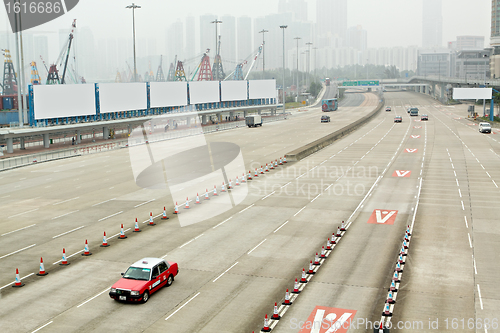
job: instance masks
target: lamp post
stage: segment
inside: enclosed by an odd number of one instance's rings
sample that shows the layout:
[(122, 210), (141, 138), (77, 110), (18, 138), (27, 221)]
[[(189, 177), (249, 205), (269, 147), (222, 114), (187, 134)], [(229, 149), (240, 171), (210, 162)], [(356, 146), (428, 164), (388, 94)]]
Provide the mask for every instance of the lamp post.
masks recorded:
[(285, 114), (285, 106), (286, 102), (285, 89), (285, 30), (287, 27), (287, 25), (281, 25), (280, 28), (282, 29), (283, 33), (283, 81), (282, 86), (283, 92), (282, 90), (283, 108), (283, 114)]
[(310, 55), (311, 45), (313, 45), (313, 43), (311, 42), (307, 42), (306, 45), (308, 45), (308, 57), (306, 61), (307, 61), (307, 75), (306, 86), (309, 86), (309, 82), (310, 64)]
[(315, 57), (314, 64), (314, 76), (316, 80), (316, 76), (317, 62), (317, 49), (318, 49), (317, 47), (313, 47), (314, 53), (314, 59)]
[(137, 5), (133, 3), (130, 5), (125, 7), (128, 9), (132, 9), (133, 17), (133, 46), (134, 66), (134, 82), (137, 82), (137, 76), (136, 57), (136, 52), (135, 39), (136, 41), (135, 32), (135, 10), (136, 8), (140, 8), (142, 7)]
[[(485, 63), (484, 68), (485, 66), (484, 75), (483, 87), (486, 87), (486, 77), (487, 67)], [(485, 110), (485, 99), (483, 99), (483, 117), (487, 116), (486, 115)], [(488, 58), (490, 57), (486, 54), (482, 54), (483, 58)], [(490, 109), (490, 114), (494, 111)]]
[(297, 76), (297, 87), (296, 85), (297, 93), (297, 101), (298, 103), (299, 89), (299, 81), (298, 77), (299, 69), (299, 58), (298, 47), (298, 43), (301, 38), (299, 37), (295, 37), (294, 39), (296, 40), (297, 44)]
[(264, 80), (265, 66), (265, 33), (270, 31), (263, 29), (258, 33), (262, 33), (263, 39), (263, 44), (262, 42), (263, 48), (262, 52), (263, 56), (263, 78)]
[[(216, 24), (215, 25), (215, 56), (213, 57), (217, 56), (218, 52), (218, 46), (217, 39), (218, 33), (217, 28), (219, 23), (222, 23), (222, 21), (221, 21), (216, 18), (215, 20), (210, 23)], [(215, 80), (216, 81), (220, 80), (219, 79), (219, 73), (218, 69), (214, 72), (216, 73)]]

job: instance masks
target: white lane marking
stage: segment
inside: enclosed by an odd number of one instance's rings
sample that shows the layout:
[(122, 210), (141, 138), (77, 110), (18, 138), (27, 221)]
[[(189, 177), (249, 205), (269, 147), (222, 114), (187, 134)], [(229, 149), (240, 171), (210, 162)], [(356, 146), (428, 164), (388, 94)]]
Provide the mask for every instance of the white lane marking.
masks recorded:
[(484, 166), (481, 164), (479, 165), (481, 166), (483, 170), (485, 170)]
[(491, 176), (486, 170), (486, 174), (487, 174), (490, 179), (491, 177)]
[(476, 276), (477, 274), (477, 270), (475, 258), (473, 258), (473, 263)]
[(7, 235), (12, 233), (26, 229), (36, 225), (37, 224), (32, 224), (32, 225), (25, 227), (9, 232), (2, 234), (1, 236)]
[(285, 225), (289, 222), (287, 221), (286, 220), (283, 224), (274, 231), (272, 232), (275, 233), (279, 230)]
[(494, 180), (492, 180), (492, 181), (497, 188), (498, 188), (498, 186)]
[(114, 214), (108, 216), (100, 219), (97, 221), (99, 222), (112, 217), (117, 215), (123, 213), (123, 211), (119, 211), (121, 212), (118, 212)]
[(107, 288), (101, 292), (89, 299), (77, 306), (78, 309), (80, 307), (92, 300), (104, 293), (104, 292), (109, 291), (111, 287), (109, 287)]
[(357, 211), (363, 204), (365, 200), (369, 197), (372, 191), (378, 182), (381, 178), (381, 176), (379, 176), (372, 186), (363, 199), (357, 207), (350, 216), (347, 221), (347, 228), (349, 225), (349, 223), (351, 219)]
[(468, 228), (468, 222), (466, 216), (464, 216), (465, 223), (467, 228)]
[(247, 253), (248, 254), (250, 254), (252, 252), (263, 243), (268, 239), (265, 239), (262, 241), (256, 246)]
[(167, 320), (174, 315), (185, 306), (200, 294), (200, 292), (199, 292), (195, 295), (185, 303), (181, 306), (175, 311), (164, 320)]
[(36, 244), (33, 244), (29, 246), (23, 248), (10, 253), (2, 256), (1, 255), (0, 259), (2, 259), (9, 256), (17, 253), (30, 248), (36, 246)]
[(297, 179), (298, 179), (304, 176), (306, 173), (305, 173), (301, 175), (296, 178)]
[[(155, 216), (153, 216), (153, 220), (154, 219), (162, 215), (164, 213), (161, 213)], [(144, 223), (148, 223), (149, 221), (149, 217), (148, 220), (142, 222), (144, 225)]]
[(478, 294), (479, 297), (481, 310), (483, 310), (483, 304), (481, 294), (480, 288), (479, 284), (477, 284)]
[(459, 183), (457, 178), (456, 181), (457, 186), (459, 186)]
[(465, 210), (463, 201), (461, 201), (462, 209), (463, 210)]
[(470, 248), (472, 248), (472, 244), (470, 236), (470, 233), (468, 233), (468, 238), (470, 246)]
[(266, 199), (267, 198), (275, 193), (275, 191), (272, 192), (261, 199), (262, 200)]
[(57, 205), (67, 202), (74, 200), (79, 199), (79, 197), (74, 197), (76, 198), (69, 199), (59, 202), (53, 204), (53, 205)]
[(285, 185), (281, 186), (281, 188), (285, 187), (290, 184), (292, 183), (290, 182), (286, 183)]
[(79, 227), (78, 227), (69, 231), (62, 233), (58, 235), (51, 237), (54, 239), (67, 234), (80, 229), (84, 227), (85, 226), (81, 226)]
[[(0, 290), (9, 286), (10, 286), (16, 282), (14, 281), (4, 286), (0, 287)], [(19, 279), (22, 280), (26, 278), (35, 274), (36, 273), (31, 273)]]
[(306, 208), (306, 206), (305, 206), (293, 215), (294, 217), (298, 215), (300, 212)]
[(16, 217), (21, 215), (35, 211), (39, 209), (40, 208), (36, 208), (36, 209), (31, 210), (16, 214), (16, 215), (9, 216), (8, 218)]
[(454, 167), (453, 162), (451, 165), (454, 170)]
[(181, 248), (182, 248), (195, 240), (196, 239), (191, 239), (191, 240), (187, 242), (180, 246), (178, 247)]
[(459, 195), (462, 199), (462, 194), (460, 189), (458, 189)]
[(31, 332), (32, 333), (34, 333), (42, 329), (52, 323), (54, 322), (52, 321), (51, 321), (47, 323)]
[(140, 206), (144, 205), (150, 202), (155, 201), (155, 199), (151, 199), (151, 200), (144, 202), (133, 207), (136, 208)]
[(55, 217), (52, 218), (52, 220), (62, 217), (66, 216), (79, 211), (80, 210), (76, 210), (76, 211), (71, 212)]
[(237, 264), (239, 263), (237, 262), (234, 264), (225, 271), (215, 279), (212, 281), (215, 282), (226, 273), (231, 269)]
[(311, 203), (315, 201), (321, 194), (322, 193), (319, 194), (314, 198), (310, 201)]
[(213, 227), (213, 229), (217, 228), (218, 227), (231, 219), (233, 217), (229, 217), (229, 218), (225, 220)]
[[(85, 250), (81, 250), (71, 255), (67, 256), (67, 260), (68, 259), (74, 256), (83, 252)], [(53, 265), (55, 265), (63, 261), (61, 260), (63, 259), (59, 260), (53, 263)]]
[(97, 203), (93, 205), (92, 206), (92, 207), (97, 206), (110, 201), (115, 200), (117, 199), (115, 198), (114, 198), (101, 202)]
[(241, 213), (254, 206), (254, 204), (253, 204), (249, 206), (239, 212), (240, 213)]

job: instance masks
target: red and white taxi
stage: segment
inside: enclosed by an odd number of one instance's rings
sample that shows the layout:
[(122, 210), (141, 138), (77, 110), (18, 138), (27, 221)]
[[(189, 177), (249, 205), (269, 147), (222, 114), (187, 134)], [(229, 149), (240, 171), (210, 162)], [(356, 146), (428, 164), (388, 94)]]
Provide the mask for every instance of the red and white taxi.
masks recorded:
[(170, 286), (173, 282), (175, 277), (179, 271), (177, 263), (173, 262), (169, 262), (159, 258), (143, 258), (130, 266), (125, 273), (121, 273), (123, 277), (112, 286), (109, 293), (110, 297), (119, 301), (131, 301), (135, 302), (140, 301), (144, 303), (148, 301), (150, 295), (157, 291), (164, 286)]

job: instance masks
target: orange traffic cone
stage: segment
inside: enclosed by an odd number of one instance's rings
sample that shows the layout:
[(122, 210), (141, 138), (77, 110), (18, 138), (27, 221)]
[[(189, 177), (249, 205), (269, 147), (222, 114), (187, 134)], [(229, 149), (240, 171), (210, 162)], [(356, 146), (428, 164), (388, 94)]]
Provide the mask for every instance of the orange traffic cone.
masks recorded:
[(230, 178), (228, 184), (228, 189), (232, 189), (233, 187), (232, 186), (232, 182)]
[(122, 223), (121, 225), (120, 234), (118, 238), (119, 239), (125, 239), (128, 237), (124, 234), (123, 225)]
[(397, 292), (397, 290), (394, 280), (391, 281), (391, 287), (390, 285), (389, 291)]
[(269, 172), (268, 164), (266, 162), (266, 165), (265, 172)]
[(292, 293), (297, 294), (299, 294), (300, 293), (298, 280), (296, 279), (295, 278), (294, 288), (292, 292)]
[(217, 193), (216, 186), (215, 184), (214, 186), (213, 195), (215, 196), (219, 195)]
[(393, 304), (395, 303), (395, 300), (393, 298), (392, 291), (389, 291), (388, 296), (386, 302), (386, 303)]
[(248, 177), (247, 178), (248, 180), (252, 180), (251, 172), (249, 169)]
[(342, 221), (340, 229), (340, 231), (346, 231), (345, 226), (345, 225), (344, 221)]
[(205, 200), (209, 200), (210, 198), (209, 199), (208, 189), (206, 189), (206, 192), (204, 198)]
[(392, 316), (392, 312), (390, 311), (390, 307), (389, 303), (386, 303), (385, 305), (384, 312), (381, 314), (384, 316)]
[(223, 181), (221, 187), (221, 192), (226, 192), (225, 185), (225, 184)]
[(16, 269), (15, 281), (14, 285), (11, 286), (14, 287), (21, 287), (25, 285), (21, 282), (21, 280), (19, 275), (19, 271), (17, 267)]
[(80, 254), (83, 256), (89, 256), (93, 254), (89, 251), (88, 243), (86, 239), (85, 242), (84, 253)]
[(103, 240), (101, 245), (99, 246), (102, 247), (107, 247), (110, 245), (107, 242), (106, 236), (106, 232), (104, 230)]
[(256, 167), (255, 170), (254, 176), (255, 178), (258, 177), (258, 172)]
[(319, 258), (319, 256), (317, 252), (316, 251), (314, 265), (320, 265)]
[(281, 304), (286, 305), (290, 305), (293, 303), (290, 300), (290, 296), (289, 291), (290, 290), (286, 289), (285, 298), (284, 302)]
[(62, 260), (60, 264), (58, 265), (67, 265), (71, 264), (67, 261), (66, 253), (65, 252), (65, 248), (63, 248)]
[(301, 278), (300, 283), (306, 283), (308, 282), (306, 278), (306, 274), (305, 269), (303, 269)]
[(189, 200), (187, 196), (185, 205), (184, 209), (190, 209), (189, 202)]
[(279, 320), (281, 318), (278, 311), (278, 307), (276, 301), (274, 306), (273, 313), (273, 314), (271, 318), (271, 319), (275, 320)]
[(332, 233), (331, 240), (332, 245), (335, 245), (336, 244), (336, 240), (335, 233)]
[(166, 210), (164, 206), (164, 208), (162, 218), (164, 220), (169, 219), (167, 215), (166, 214)]
[(200, 202), (198, 193), (197, 192), (196, 200), (197, 201), (194, 203), (199, 204), (202, 202)]
[(281, 156), (279, 160), (279, 165), (283, 165)]
[(246, 182), (245, 175), (243, 172), (242, 177), (242, 181), (240, 182), (245, 183)]
[(261, 164), (260, 173), (260, 174), (264, 174), (263, 167)]
[(330, 238), (327, 238), (327, 245), (326, 250), (328, 251), (332, 250), (331, 244), (332, 245), (330, 241)]
[(260, 330), (263, 332), (269, 332), (272, 330), (269, 327), (269, 320), (267, 314), (265, 316), (264, 323), (264, 327)]
[(274, 169), (273, 162), (272, 160), (270, 164), (270, 169), (273, 170)]
[(141, 230), (139, 228), (138, 222), (136, 217), (135, 221), (135, 225), (133, 233), (134, 232), (141, 232)]
[(310, 262), (309, 269), (307, 273), (308, 274), (315, 274), (314, 270), (313, 269), (313, 264), (312, 259)]
[(341, 233), (340, 228), (339, 226), (337, 232), (336, 237), (341, 237), (342, 236)]
[(238, 186), (240, 185), (238, 175), (236, 178), (235, 185)]
[(149, 222), (148, 224), (149, 226), (153, 226), (156, 225), (153, 220), (152, 212), (150, 212)]
[(286, 156), (284, 156), (283, 159), (283, 163), (287, 163), (286, 158)]
[(174, 214), (179, 214), (179, 212), (177, 202), (175, 203)]
[(321, 255), (320, 253), (320, 258), (325, 259), (326, 257), (326, 253), (325, 248), (326, 247), (322, 246)]
[(44, 267), (43, 258), (40, 259), (39, 273), (35, 274), (39, 276), (44, 276), (48, 274), (45, 270)]

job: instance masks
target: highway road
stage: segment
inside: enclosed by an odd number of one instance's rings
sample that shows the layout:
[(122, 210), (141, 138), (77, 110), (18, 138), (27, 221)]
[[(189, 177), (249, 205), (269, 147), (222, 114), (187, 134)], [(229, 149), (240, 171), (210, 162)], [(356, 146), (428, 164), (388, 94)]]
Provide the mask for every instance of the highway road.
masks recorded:
[[(240, 204), (224, 208), (217, 216), (183, 227), (179, 225), (180, 218), (202, 209), (192, 202), (190, 211), (182, 208), (179, 218), (172, 215), (172, 195), (168, 189), (143, 189), (134, 182), (128, 149), (45, 163), (0, 173), (1, 204), (0, 271), (1, 304), (0, 330), (12, 332), (96, 332), (121, 330), (131, 332), (248, 332), (261, 330), (265, 314), (272, 315), (274, 302), (282, 303), (287, 287), (291, 291), (295, 281), (343, 220), (347, 222), (348, 230), (273, 331), (280, 332), (299, 332), (298, 322), (307, 320), (317, 305), (337, 314), (351, 313), (353, 320), (379, 321), (384, 307), (384, 303), (407, 225), (413, 225), (411, 241), (391, 321), (421, 321), (427, 326), (430, 318), (444, 325), (446, 317), (451, 330), (452, 318), (493, 319), (499, 311), (499, 299), (495, 279), (498, 268), (495, 262), (498, 209), (492, 205), (498, 200), (500, 146), (495, 134), (482, 135), (465, 117), (465, 106), (445, 107), (422, 95), (408, 92), (387, 92), (384, 98), (393, 111), (381, 113), (357, 131), (299, 162), (289, 163), (235, 188), (231, 194), (248, 191)], [(244, 128), (205, 135), (208, 143), (229, 142), (240, 146), (246, 169), (253, 169), (350, 123), (373, 110), (379, 99), (373, 94), (347, 94), (338, 112), (331, 113), (332, 123), (319, 124), (321, 113), (318, 108), (296, 113), (289, 120), (267, 124), (260, 128)], [(156, 256), (180, 263), (180, 272), (173, 285), (158, 292), (144, 305), (113, 302), (107, 294), (110, 287), (131, 263), (145, 256)], [(24, 288), (11, 288), (15, 270), (19, 267), (21, 277), (37, 272), (40, 257), (44, 258), (47, 276), (27, 276)], [(412, 105), (429, 114), (428, 123), (407, 116), (406, 107)], [(214, 207), (229, 194), (220, 193), (201, 204)], [(58, 266), (63, 246), (70, 257), (71, 266)], [(121, 222), (125, 225), (127, 240), (116, 240)], [(80, 256), (86, 238), (93, 256)], [(107, 232), (109, 248), (100, 248), (103, 230)], [(143, 232), (134, 234), (130, 232), (136, 217)], [(156, 226), (146, 226), (150, 211), (155, 217)], [(163, 205), (167, 210), (170, 220), (160, 221)], [(394, 124), (393, 116), (403, 115), (403, 123)], [(181, 163), (179, 169), (191, 172), (191, 166)], [(359, 327), (350, 331), (369, 332), (373, 330)]]

